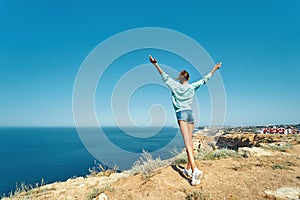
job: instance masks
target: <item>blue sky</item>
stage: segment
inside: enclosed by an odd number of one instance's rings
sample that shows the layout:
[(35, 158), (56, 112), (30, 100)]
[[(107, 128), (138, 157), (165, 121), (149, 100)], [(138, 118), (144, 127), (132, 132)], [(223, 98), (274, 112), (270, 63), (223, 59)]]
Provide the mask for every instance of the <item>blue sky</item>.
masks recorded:
[[(300, 123), (300, 117), (300, 86), (299, 82), (300, 66), (300, 23), (298, 13), (300, 6), (299, 0), (257, 1), (240, 1), (236, 0), (224, 1), (188, 1), (184, 2), (164, 1), (114, 1), (27, 1), (1, 0), (0, 8), (0, 126), (73, 126), (72, 105), (73, 84), (81, 64), (91, 50), (104, 40), (120, 32), (135, 28), (148, 27), (162, 27), (175, 30), (187, 35), (201, 44), (215, 61), (223, 61), (224, 65), (220, 72), (224, 82), (227, 100), (226, 125), (246, 125), (288, 123)], [(130, 102), (131, 117), (143, 126), (149, 120), (147, 112), (152, 103), (161, 103), (165, 108), (167, 112), (172, 112), (169, 91), (159, 87), (149, 86), (135, 93)], [(205, 86), (197, 94), (200, 104), (200, 125), (205, 125), (209, 123), (209, 95)], [(96, 109), (104, 125), (113, 125), (110, 110), (102, 108), (98, 100), (101, 95), (98, 90), (96, 97)], [(180, 70), (182, 62), (176, 66), (165, 52), (157, 52), (156, 57), (166, 63), (174, 64), (175, 70)], [(147, 60), (141, 57), (149, 51), (134, 53), (128, 57), (139, 56), (136, 61), (143, 65)], [(176, 125), (175, 117), (172, 115), (167, 121), (167, 125)], [(117, 73), (119, 69), (112, 67), (107, 76)], [(110, 85), (116, 84), (108, 78), (105, 84)], [(156, 91), (157, 99), (151, 98)], [(107, 94), (111, 91), (104, 91), (103, 95)], [(116, 63), (123, 61), (121, 57)], [(103, 87), (100, 82), (99, 88)]]

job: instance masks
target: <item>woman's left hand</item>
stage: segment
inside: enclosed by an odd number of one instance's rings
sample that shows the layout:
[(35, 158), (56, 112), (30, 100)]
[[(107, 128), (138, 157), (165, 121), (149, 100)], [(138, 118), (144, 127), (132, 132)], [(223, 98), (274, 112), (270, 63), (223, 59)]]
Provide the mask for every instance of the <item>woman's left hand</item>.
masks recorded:
[(214, 70), (217, 70), (221, 67), (222, 63), (223, 62), (220, 62), (216, 64), (214, 68), (216, 69)]

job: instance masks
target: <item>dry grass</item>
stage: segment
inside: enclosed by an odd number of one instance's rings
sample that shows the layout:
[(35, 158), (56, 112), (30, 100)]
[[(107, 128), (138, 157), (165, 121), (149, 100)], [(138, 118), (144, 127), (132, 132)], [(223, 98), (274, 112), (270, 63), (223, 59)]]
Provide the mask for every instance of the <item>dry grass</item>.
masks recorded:
[(171, 164), (170, 161), (171, 160), (161, 160), (160, 157), (153, 159), (152, 155), (149, 153), (143, 150), (140, 159), (135, 162), (132, 167), (129, 171), (130, 174), (133, 175), (140, 173), (142, 173), (144, 177), (149, 177), (153, 171), (157, 169), (165, 166), (169, 166)]
[(108, 176), (113, 173), (118, 172), (116, 171), (120, 168), (116, 165), (113, 165), (115, 166), (111, 169), (108, 169), (103, 166), (104, 165), (100, 163), (95, 160), (94, 162), (94, 166), (93, 168), (89, 168), (89, 170), (90, 174), (88, 175), (87, 176), (87, 177), (102, 176)]
[[(15, 190), (10, 192), (7, 197), (4, 193), (3, 196), (0, 198), (2, 199), (19, 200), (27, 199), (31, 199), (31, 196), (40, 192), (41, 192), (40, 189), (41, 186), (46, 185), (46, 183), (43, 178), (41, 181), (41, 183), (29, 184), (25, 184), (27, 183), (21, 182), (19, 185), (17, 182)], [(27, 194), (24, 196), (20, 196), (20, 194), (24, 194), (25, 193)]]

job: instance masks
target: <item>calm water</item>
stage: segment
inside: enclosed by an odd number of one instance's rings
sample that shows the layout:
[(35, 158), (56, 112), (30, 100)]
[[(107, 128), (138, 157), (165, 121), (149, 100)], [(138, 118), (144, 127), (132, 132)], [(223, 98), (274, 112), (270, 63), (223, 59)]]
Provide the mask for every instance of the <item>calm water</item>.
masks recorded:
[[(3, 193), (7, 193), (15, 189), (16, 183), (24, 182), (28, 184), (32, 184), (38, 182), (40, 183), (42, 178), (48, 183), (56, 181), (63, 181), (75, 176), (83, 176), (89, 173), (88, 169), (94, 166), (95, 158), (86, 149), (82, 143), (75, 128), (0, 128), (0, 197)], [(178, 132), (178, 128), (167, 128), (163, 129), (159, 137), (155, 137), (141, 140), (125, 137), (123, 132), (116, 128), (106, 128), (104, 132), (110, 133), (110, 137), (117, 138), (116, 142), (124, 149), (128, 151), (140, 152), (143, 148), (150, 152), (156, 150), (157, 146), (167, 144)], [(123, 158), (122, 162), (123, 164), (122, 170), (130, 167), (134, 161), (132, 160), (127, 160)], [(159, 156), (163, 159), (170, 157), (169, 150), (159, 155), (153, 155), (154, 157)], [(182, 140), (179, 140), (179, 146), (182, 145)], [(145, 133), (150, 130), (144, 129)]]

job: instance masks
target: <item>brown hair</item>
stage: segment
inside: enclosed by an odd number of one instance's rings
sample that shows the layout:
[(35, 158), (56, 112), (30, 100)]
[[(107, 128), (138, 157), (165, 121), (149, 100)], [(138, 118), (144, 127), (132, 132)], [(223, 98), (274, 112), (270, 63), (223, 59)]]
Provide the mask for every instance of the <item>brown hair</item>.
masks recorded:
[(184, 80), (189, 80), (189, 74), (186, 70), (182, 70), (180, 73), (180, 77), (186, 79)]

